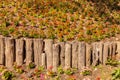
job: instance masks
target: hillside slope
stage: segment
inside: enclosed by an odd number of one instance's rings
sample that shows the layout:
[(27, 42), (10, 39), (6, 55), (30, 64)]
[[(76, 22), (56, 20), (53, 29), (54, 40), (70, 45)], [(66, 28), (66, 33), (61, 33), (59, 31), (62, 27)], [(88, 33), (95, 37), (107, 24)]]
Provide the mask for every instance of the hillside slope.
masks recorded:
[[(62, 41), (74, 40), (85, 41), (96, 41), (101, 40), (107, 37), (115, 36), (115, 35), (120, 33), (120, 6), (117, 4), (111, 2), (110, 4), (104, 4), (107, 2), (96, 2), (93, 0), (46, 0), (8, 0), (1, 0), (0, 3), (0, 34), (6, 36), (10, 36), (16, 38), (23, 37), (42, 38), (48, 38), (57, 40)], [(102, 0), (98, 0), (100, 1)]]

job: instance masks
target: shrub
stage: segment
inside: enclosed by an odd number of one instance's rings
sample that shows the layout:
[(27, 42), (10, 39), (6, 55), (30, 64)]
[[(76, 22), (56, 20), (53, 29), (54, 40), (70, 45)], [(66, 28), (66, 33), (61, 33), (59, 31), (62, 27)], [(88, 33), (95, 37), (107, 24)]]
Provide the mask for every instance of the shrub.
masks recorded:
[(116, 60), (110, 59), (111, 58), (107, 59), (106, 65), (116, 66), (120, 64), (120, 62)]
[(111, 74), (112, 76), (112, 80), (119, 80), (120, 78), (120, 69), (118, 69), (114, 70), (115, 71)]
[(12, 80), (13, 74), (11, 71), (4, 71), (2, 75), (2, 79), (5, 80)]

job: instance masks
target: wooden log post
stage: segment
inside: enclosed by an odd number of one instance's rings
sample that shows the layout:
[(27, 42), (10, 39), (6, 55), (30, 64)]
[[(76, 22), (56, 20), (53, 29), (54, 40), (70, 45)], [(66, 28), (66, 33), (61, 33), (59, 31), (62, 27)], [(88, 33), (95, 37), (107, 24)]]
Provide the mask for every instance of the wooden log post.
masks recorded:
[(72, 51), (72, 47), (70, 43), (66, 43), (65, 46), (65, 69), (71, 68), (71, 63), (72, 63), (71, 59), (72, 53), (71, 55)]
[(40, 66), (41, 64), (41, 55), (43, 52), (43, 40), (41, 39), (34, 39), (34, 61), (36, 65), (36, 66)]
[(58, 43), (60, 46), (60, 65), (63, 67), (65, 67), (65, 43), (63, 42)]
[[(92, 43), (92, 48), (93, 46), (92, 51), (92, 65), (95, 66), (96, 62), (97, 64), (98, 56), (96, 48), (96, 42), (94, 43)], [(96, 57), (96, 55), (97, 55), (97, 56)]]
[(99, 65), (101, 63), (102, 65), (103, 61), (103, 42), (99, 42), (97, 47), (98, 53), (99, 58), (98, 56), (99, 59)]
[(115, 42), (117, 43), (117, 47), (116, 54), (116, 60), (120, 61), (120, 41)]
[(118, 43), (114, 42), (112, 44), (112, 59), (115, 59), (116, 57), (117, 48), (117, 44)]
[(103, 65), (105, 65), (108, 58), (109, 50), (109, 42), (105, 42), (107, 43), (104, 43), (103, 54)]
[(47, 69), (48, 69), (52, 66), (53, 68), (53, 40), (51, 39), (47, 39), (43, 41), (45, 41), (45, 50), (47, 61)]
[(4, 38), (2, 37), (0, 37), (0, 63), (1, 65), (5, 65), (5, 45)]
[(89, 67), (90, 66), (92, 62), (91, 61), (92, 49), (92, 48), (91, 44), (86, 43), (86, 66)]
[(26, 65), (29, 65), (29, 63), (33, 62), (33, 39), (27, 39), (25, 40), (26, 42)]
[(109, 50), (108, 55), (109, 56), (107, 57), (112, 58), (112, 50), (113, 52), (112, 48), (113, 50), (112, 46), (113, 42), (109, 43), (109, 45), (108, 52)]
[(23, 57), (24, 53), (24, 40), (22, 39), (18, 39), (14, 40), (16, 41), (16, 61), (17, 65), (22, 65), (24, 61), (23, 59), (24, 55)]
[(94, 66), (103, 62), (103, 56), (102, 58), (103, 54), (102, 50), (103, 52), (103, 47), (102, 42), (96, 42), (94, 43), (93, 44), (93, 54), (92, 52), (93, 56), (92, 54), (93, 58), (93, 62), (92, 65)]
[(45, 69), (46, 67), (46, 57), (45, 53), (42, 53), (41, 56), (41, 64)]
[(78, 41), (73, 41), (72, 44), (72, 68), (78, 68)]
[(78, 68), (79, 70), (83, 68), (84, 66), (85, 68), (85, 66), (86, 62), (85, 64), (86, 60), (85, 62), (86, 58), (85, 60), (86, 52), (86, 44), (83, 42), (79, 42), (78, 53)]
[(15, 48), (14, 39), (10, 38), (5, 38), (5, 60), (6, 58), (5, 62), (5, 66), (9, 68), (11, 68), (13, 65), (15, 58)]
[(59, 44), (54, 44), (53, 47), (53, 71), (56, 72), (57, 72), (57, 67), (58, 69), (59, 64), (60, 60), (59, 62), (60, 58), (59, 53), (60, 50), (58, 49), (60, 49)]

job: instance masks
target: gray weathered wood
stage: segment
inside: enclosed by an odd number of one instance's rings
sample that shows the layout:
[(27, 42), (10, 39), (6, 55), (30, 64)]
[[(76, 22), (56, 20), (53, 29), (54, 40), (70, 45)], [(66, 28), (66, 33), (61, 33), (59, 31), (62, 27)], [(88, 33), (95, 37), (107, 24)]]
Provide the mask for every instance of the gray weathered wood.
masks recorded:
[(113, 50), (112, 45), (114, 43), (110, 42), (109, 45), (108, 49), (109, 48), (108, 52), (109, 50), (108, 55), (109, 56), (107, 57), (112, 58), (112, 50), (113, 52), (112, 48)]
[(43, 40), (41, 39), (34, 39), (34, 61), (36, 65), (36, 66), (40, 66), (41, 64), (41, 55), (43, 52)]
[(5, 65), (5, 47), (4, 38), (2, 37), (0, 37), (0, 64)]
[(86, 60), (85, 62), (86, 49), (86, 46), (84, 42), (79, 42), (78, 53), (78, 69), (82, 69), (85, 65)]
[(105, 65), (108, 58), (109, 48), (109, 42), (105, 42), (107, 43), (104, 43), (103, 54), (103, 64)]
[(47, 69), (49, 69), (49, 67), (53, 66), (53, 61), (52, 63), (53, 59), (53, 40), (51, 39), (47, 39), (43, 41), (45, 41), (45, 50), (47, 61)]
[(65, 69), (71, 68), (71, 61), (72, 63), (71, 59), (72, 53), (71, 55), (72, 51), (72, 47), (70, 43), (66, 43), (65, 46)]
[(117, 44), (114, 42), (113, 41), (112, 48), (112, 59), (115, 59), (117, 47)]
[(14, 43), (14, 39), (10, 38), (5, 38), (5, 60), (6, 58), (5, 63), (6, 67), (11, 68), (13, 65), (15, 58), (15, 50)]
[(60, 46), (60, 64), (63, 68), (65, 65), (65, 42), (61, 42), (57, 44), (61, 45)]
[(33, 62), (33, 39), (27, 39), (25, 40), (26, 42), (26, 65), (29, 65), (29, 63)]
[(96, 42), (92, 44), (93, 46), (93, 51), (92, 55), (93, 57), (93, 61), (92, 65), (94, 66), (100, 63), (103, 63), (103, 56), (102, 58), (103, 54), (103, 44), (100, 42)]
[(91, 60), (92, 48), (91, 44), (86, 43), (86, 65), (88, 68), (91, 64), (92, 63)]
[(115, 42), (117, 43), (117, 47), (116, 54), (116, 60), (120, 61), (120, 41)]
[(24, 49), (24, 40), (22, 39), (18, 39), (14, 40), (16, 41), (16, 61), (17, 65), (22, 65), (24, 60), (23, 61)]
[(60, 50), (59, 44), (54, 44), (53, 47), (53, 71), (56, 72), (59, 65), (59, 61), (60, 63), (59, 59), (60, 61), (59, 50), (60, 52), (59, 48)]
[(72, 67), (74, 68), (78, 68), (78, 41), (73, 41), (72, 44)]
[(41, 64), (45, 69), (46, 67), (46, 57), (45, 53), (42, 53), (41, 56)]

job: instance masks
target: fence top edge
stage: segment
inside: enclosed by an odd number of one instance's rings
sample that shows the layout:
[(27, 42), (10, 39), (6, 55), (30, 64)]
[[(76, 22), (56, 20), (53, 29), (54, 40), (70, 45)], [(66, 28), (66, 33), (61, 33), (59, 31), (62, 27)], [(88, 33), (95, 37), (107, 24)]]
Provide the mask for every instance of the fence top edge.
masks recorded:
[(92, 42), (78, 41), (79, 40), (67, 41), (59, 42), (57, 41), (56, 43), (56, 41), (52, 39), (48, 39), (38, 38), (31, 38), (23, 37), (19, 38), (7, 37), (0, 35), (0, 39), (9, 39), (20, 40), (18, 39), (23, 40), (31, 40), (29, 39), (34, 40), (40, 40), (47, 41), (51, 41), (56, 44), (57, 42), (58, 44), (65, 43), (71, 43), (69, 44), (78, 43), (84, 43), (89, 44), (100, 43), (105, 44), (118, 43), (120, 42), (120, 40), (115, 40), (111, 41), (107, 40), (109, 41), (100, 41)]

